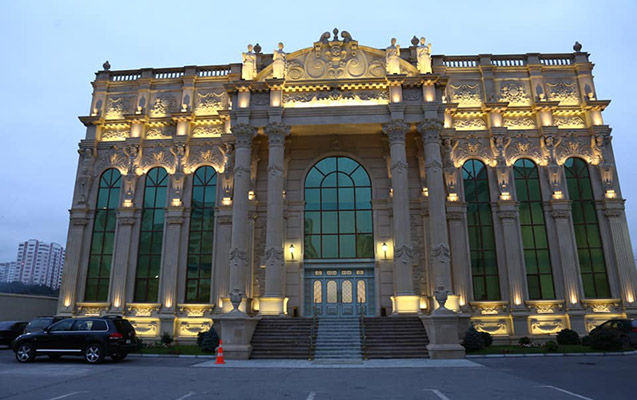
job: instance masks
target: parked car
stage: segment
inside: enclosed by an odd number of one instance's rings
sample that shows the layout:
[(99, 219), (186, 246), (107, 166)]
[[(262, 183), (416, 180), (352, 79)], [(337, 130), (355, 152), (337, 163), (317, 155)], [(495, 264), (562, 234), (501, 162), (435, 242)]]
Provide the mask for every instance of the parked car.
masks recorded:
[(56, 316), (40, 316), (30, 321), (24, 330), (24, 333), (36, 332), (41, 331), (45, 328), (63, 319), (68, 317)]
[(89, 363), (93, 364), (100, 363), (108, 356), (115, 361), (123, 360), (131, 352), (138, 351), (141, 347), (141, 340), (137, 338), (136, 333), (129, 321), (120, 317), (96, 317), (92, 318), (64, 319), (46, 328), (42, 331), (24, 334), (16, 338), (12, 345), (18, 362), (29, 362), (34, 360), (36, 356), (46, 355), (53, 359), (58, 359), (62, 356), (81, 356)]
[(593, 335), (597, 332), (606, 331), (614, 333), (620, 340), (625, 347), (632, 346), (637, 347), (637, 320), (623, 319), (612, 319), (605, 322), (592, 330), (589, 334)]
[(10, 346), (15, 338), (22, 334), (28, 322), (24, 321), (2, 321), (0, 324), (0, 345)]

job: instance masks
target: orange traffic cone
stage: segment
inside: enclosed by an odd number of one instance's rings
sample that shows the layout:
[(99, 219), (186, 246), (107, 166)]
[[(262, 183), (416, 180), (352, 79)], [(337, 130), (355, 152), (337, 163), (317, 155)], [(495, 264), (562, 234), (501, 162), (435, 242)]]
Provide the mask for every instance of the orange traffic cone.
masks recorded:
[(217, 356), (215, 364), (225, 364), (223, 353), (222, 344), (222, 342), (220, 338), (218, 349)]

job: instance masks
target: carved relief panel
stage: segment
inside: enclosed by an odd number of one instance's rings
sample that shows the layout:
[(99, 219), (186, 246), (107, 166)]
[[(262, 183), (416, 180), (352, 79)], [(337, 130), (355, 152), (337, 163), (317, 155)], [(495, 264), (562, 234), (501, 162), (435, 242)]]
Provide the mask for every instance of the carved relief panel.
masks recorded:
[(558, 81), (552, 81), (546, 82), (546, 85), (549, 101), (559, 101), (561, 105), (580, 105), (580, 100), (578, 94), (579, 90), (576, 82), (569, 80), (560, 80)]
[(527, 82), (515, 80), (500, 80), (496, 82), (498, 86), (497, 93), (499, 94), (498, 101), (503, 102), (508, 102), (510, 106), (527, 106), (531, 105), (530, 89)]
[(109, 96), (107, 99), (106, 104), (105, 119), (123, 119), (125, 114), (131, 114), (133, 110), (133, 106), (135, 102), (135, 96)]
[(149, 106), (150, 110), (150, 116), (153, 118), (160, 118), (168, 116), (172, 113), (178, 111), (178, 106), (177, 97), (179, 96), (173, 93), (155, 93), (153, 97)]
[(216, 90), (200, 90), (195, 93), (195, 115), (217, 115), (219, 110), (223, 110), (228, 108), (228, 98), (226, 93), (221, 88)]
[(479, 82), (456, 82), (448, 84), (447, 95), (451, 103), (458, 103), (460, 107), (480, 107), (482, 104), (482, 94)]

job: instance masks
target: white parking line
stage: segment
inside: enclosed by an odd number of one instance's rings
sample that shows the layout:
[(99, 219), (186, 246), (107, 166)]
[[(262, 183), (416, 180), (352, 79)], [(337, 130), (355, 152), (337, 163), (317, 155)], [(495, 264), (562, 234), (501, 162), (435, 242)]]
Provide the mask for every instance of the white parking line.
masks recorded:
[(185, 396), (180, 397), (177, 399), (175, 400), (183, 400), (196, 394), (195, 392), (190, 392), (184, 395)]
[(310, 392), (308, 395), (307, 399), (305, 400), (314, 400), (316, 397), (316, 393), (314, 392)]
[(593, 400), (593, 399), (562, 389), (558, 387), (547, 385), (538, 386), (538, 387), (549, 388), (568, 394), (574, 397), (579, 398), (585, 400)]
[(74, 392), (65, 394), (60, 396), (48, 399), (49, 400), (57, 400), (69, 397), (77, 394), (84, 393), (84, 391), (77, 391), (79, 392)]
[(423, 389), (423, 391), (430, 391), (434, 393), (440, 400), (450, 400), (448, 397), (438, 390), (436, 389)]

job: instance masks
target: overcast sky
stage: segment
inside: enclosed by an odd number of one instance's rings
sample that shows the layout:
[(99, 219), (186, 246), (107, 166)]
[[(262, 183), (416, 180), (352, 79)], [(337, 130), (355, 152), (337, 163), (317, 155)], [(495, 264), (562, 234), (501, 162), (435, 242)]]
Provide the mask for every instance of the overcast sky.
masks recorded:
[(18, 1), (0, 0), (0, 127), (0, 262), (15, 260), (18, 242), (33, 238), (66, 244), (68, 216), (77, 164), (77, 144), (86, 132), (76, 116), (89, 114), (93, 75), (107, 58), (114, 69), (222, 64), (240, 61), (246, 44), (259, 42), (265, 52), (271, 52), (281, 40), (289, 52), (312, 45), (322, 33), (336, 28), (349, 31), (363, 46), (386, 47), (393, 36), (406, 48), (412, 36), (425, 36), (433, 45), (433, 54), (520, 54), (530, 52), (571, 52), (573, 43), (578, 39), (596, 65), (594, 72), (598, 98), (613, 100), (604, 115), (606, 123), (613, 127), (614, 146), (634, 247), (637, 239), (637, 169), (630, 164), (637, 148), (637, 135), (634, 122), (635, 108), (632, 70), (637, 67), (636, 28), (637, 2), (633, 1), (466, 1), (291, 1), (200, 1)]

